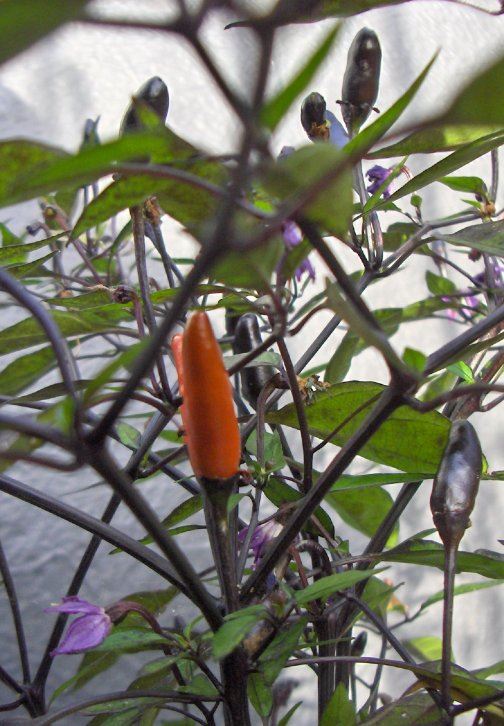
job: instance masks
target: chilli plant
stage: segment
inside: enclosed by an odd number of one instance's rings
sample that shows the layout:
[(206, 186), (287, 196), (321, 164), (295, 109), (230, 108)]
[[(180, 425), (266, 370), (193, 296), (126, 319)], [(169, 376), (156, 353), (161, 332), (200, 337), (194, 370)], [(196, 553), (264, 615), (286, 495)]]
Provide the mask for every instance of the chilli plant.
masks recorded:
[[(46, 649), (37, 665), (29, 651), (11, 569), (0, 546), (0, 568), (21, 664), (1, 663), (0, 679), (13, 696), (0, 706), (2, 722), (32, 720), (41, 725), (84, 718), (91, 724), (155, 724), (168, 712), (171, 723), (298, 724), (295, 672), (304, 665), (317, 684), (318, 710), (310, 724), (449, 723), (469, 711), (475, 724), (504, 722), (503, 662), (470, 672), (452, 661), (451, 637), (454, 596), (504, 581), (502, 553), (459, 549), (481, 481), (504, 479), (486, 460), (469, 417), (496, 407), (503, 400), (504, 222), (497, 206), (498, 148), (504, 141), (504, 56), (471, 80), (447, 108), (397, 134), (392, 130), (437, 64), (435, 56), (389, 108), (378, 108), (380, 67), (388, 61), (374, 30), (363, 27), (352, 41), (332, 112), (310, 82), (338, 41), (336, 24), (283, 88), (267, 96), (273, 44), (280, 26), (360, 14), (402, 0), (278, 0), (266, 14), (252, 15), (235, 0), (204, 1), (195, 9), (178, 0), (175, 15), (164, 24), (93, 15), (92, 3), (79, 0), (5, 0), (0, 5), (2, 63), (65, 22), (148, 29), (177, 35), (191, 45), (241, 124), (235, 155), (208, 155), (171, 130), (168, 88), (160, 77), (145, 81), (125, 111), (117, 139), (103, 141), (96, 121), (83, 122), (83, 143), (75, 154), (23, 138), (0, 141), (0, 205), (39, 199), (40, 217), (26, 228), (14, 219), (1, 225), (0, 276), (4, 310), (14, 305), (23, 318), (11, 325), (5, 312), (0, 337), (0, 355), (16, 354), (0, 371), (1, 491), (90, 532), (91, 538), (43, 621), (48, 633)], [(253, 33), (260, 50), (250, 99), (238, 94), (213, 60), (199, 33), (209, 14), (230, 15), (229, 34)], [(4, 473), (17, 461), (75, 476), (86, 466), (111, 490), (108, 505), (94, 516)], [(105, 591), (97, 604), (78, 596), (101, 542), (114, 546), (111, 557), (132, 557), (154, 572), (159, 587), (139, 595), (131, 584), (118, 601)], [(401, 600), (392, 562), (444, 570), (444, 585), (412, 615)], [(71, 700), (68, 694), (117, 664), (118, 656), (143, 651), (144, 662), (135, 679), (118, 692)], [(411, 348), (399, 351), (393, 336), (408, 321), (447, 319), (445, 345), (427, 354)], [(400, 519), (421, 486), (432, 482), (432, 528), (398, 543)], [(394, 308), (394, 274), (416, 274), (418, 255), (431, 265), (426, 280), (429, 296), (413, 304)], [(399, 638), (396, 630), (442, 600), (441, 637), (416, 642)], [(426, 220), (418, 191), (435, 182), (461, 195), (458, 212)], [(272, 133), (294, 105), (307, 138), (300, 149), (285, 145), (278, 159), (271, 149)], [(347, 380), (353, 358), (366, 349), (384, 362), (388, 383)], [(161, 221), (165, 216), (177, 221), (200, 246), (195, 259), (175, 258)], [(76, 675), (50, 695), (45, 687), (53, 661), (70, 653), (84, 653)], [(129, 508), (146, 535), (138, 541), (111, 523), (120, 504)], [(382, 695), (381, 676), (397, 669), (408, 672), (411, 683), (405, 694)], [(200, 572), (184, 551), (188, 538), (211, 550), (212, 566)], [(371, 310), (363, 292), (387, 284), (390, 308)], [(153, 478), (165, 494), (160, 512), (153, 509), (140, 484)], [(488, 156), (488, 179), (462, 175), (463, 166)], [(164, 611), (175, 598), (186, 603), (189, 621), (174, 620)], [(414, 154), (422, 154), (423, 171), (412, 177), (406, 163)], [(294, 361), (288, 342), (306, 339), (302, 355)], [(476, 573), (481, 579), (455, 586), (458, 572)], [(322, 346), (330, 351), (324, 364), (309, 368)], [(314, 295), (315, 260), (326, 285)], [(476, 24), (479, 12), (503, 13), (489, 7), (472, 9)], [(42, 379), (51, 370), (58, 381), (48, 386)], [(402, 484), (395, 500), (385, 487)], [(357, 530), (357, 543), (340, 534)]]

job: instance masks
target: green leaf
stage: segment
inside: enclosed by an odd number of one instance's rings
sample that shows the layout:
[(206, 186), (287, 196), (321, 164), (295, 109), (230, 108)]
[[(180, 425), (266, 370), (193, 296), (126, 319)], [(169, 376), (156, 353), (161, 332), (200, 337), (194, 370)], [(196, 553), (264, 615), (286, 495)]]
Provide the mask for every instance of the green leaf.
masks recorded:
[(202, 495), (198, 494), (190, 497), (176, 507), (167, 517), (163, 519), (163, 525), (170, 528), (184, 521), (203, 509), (203, 499)]
[(414, 132), (400, 141), (383, 148), (371, 152), (366, 156), (371, 159), (386, 159), (397, 156), (407, 156), (417, 153), (434, 153), (452, 150), (478, 140), (499, 130), (501, 125), (484, 125), (480, 126), (470, 125), (445, 125), (421, 129)]
[[(281, 356), (273, 351), (265, 351), (252, 361), (248, 362), (245, 368), (254, 367), (260, 367), (266, 365), (270, 365), (280, 369), (281, 365)], [(227, 370), (245, 358), (249, 353), (241, 353), (238, 354), (223, 356), (224, 365)]]
[(336, 689), (332, 695), (323, 714), (320, 722), (320, 726), (355, 726), (357, 722), (354, 704), (350, 700), (346, 689), (343, 683), (339, 683)]
[(403, 359), (406, 364), (409, 367), (421, 373), (424, 370), (427, 359), (426, 355), (420, 351), (407, 347), (403, 353)]
[(382, 726), (404, 726), (404, 724), (415, 724), (415, 726), (439, 726), (442, 714), (440, 709), (433, 701), (430, 695), (424, 692), (403, 697), (380, 709), (372, 716), (362, 722), (363, 725), (372, 726), (380, 724)]
[[(264, 450), (265, 462), (267, 471), (273, 471), (282, 469), (285, 465), (285, 459), (279, 434), (277, 431), (272, 433), (264, 431)], [(247, 450), (252, 454), (257, 457), (257, 433), (255, 429), (247, 439)]]
[[(372, 487), (363, 494), (362, 490), (332, 491), (324, 498), (337, 512), (344, 522), (358, 531), (370, 537), (375, 533), (392, 505), (393, 500), (389, 493), (378, 487)], [(397, 542), (398, 532), (397, 524), (388, 542), (388, 546), (392, 546)]]
[(107, 713), (122, 714), (120, 721), (115, 721), (113, 726), (118, 726), (123, 723), (132, 724), (132, 721), (125, 721), (124, 716), (129, 719), (133, 711), (135, 712), (135, 722), (138, 716), (140, 706), (147, 707), (157, 704), (162, 705), (165, 701), (161, 693), (159, 697), (133, 697), (129, 699), (124, 697), (119, 698), (93, 705), (81, 710), (81, 712), (88, 715)]
[[(391, 196), (386, 202), (395, 201), (418, 190), (456, 170), (504, 143), (504, 131), (500, 130), (468, 144), (458, 149), (448, 156), (414, 177), (395, 192)], [(382, 201), (375, 209), (379, 209), (383, 208), (385, 201)]]
[(112, 303), (112, 298), (108, 289), (99, 289), (92, 292), (70, 297), (55, 297), (45, 299), (45, 302), (56, 307), (62, 307), (68, 310), (77, 311), (84, 310), (90, 308), (100, 307)]
[(271, 687), (266, 681), (262, 673), (258, 672), (252, 672), (248, 678), (247, 687), (247, 691), (248, 697), (253, 707), (260, 717), (267, 718), (273, 707), (273, 699)]
[(179, 686), (177, 690), (182, 693), (193, 693), (205, 697), (214, 697), (219, 695), (215, 685), (203, 674), (197, 674), (188, 685), (183, 686)]
[[(278, 479), (273, 476), (269, 476), (264, 492), (265, 496), (278, 507), (287, 502), (295, 502), (302, 498), (302, 494), (282, 480)], [(320, 522), (325, 529), (333, 536), (334, 534), (334, 527), (330, 517), (320, 506), (315, 510), (314, 515)], [(307, 530), (315, 534), (320, 534), (320, 530), (310, 522), (305, 525)]]
[(248, 607), (241, 617), (238, 611), (232, 619), (226, 618), (224, 623), (214, 635), (212, 641), (212, 647), (214, 658), (221, 660), (234, 651), (248, 635), (256, 623), (264, 619), (267, 614), (265, 608), (261, 606), (261, 608), (250, 612)]
[[(64, 337), (69, 338), (99, 332), (115, 332), (118, 328), (118, 323), (124, 320), (131, 319), (131, 313), (122, 306), (115, 304), (110, 305), (83, 312), (78, 314), (58, 311), (53, 311), (52, 316)], [(0, 355), (47, 342), (47, 337), (35, 318), (28, 318), (0, 331)]]
[(154, 632), (150, 628), (130, 627), (123, 628), (114, 628), (104, 641), (94, 649), (94, 653), (106, 653), (111, 652), (115, 654), (130, 653), (134, 653), (166, 647), (168, 642), (166, 638)]
[[(116, 180), (98, 195), (83, 211), (74, 228), (73, 235), (79, 235), (87, 229), (101, 223), (126, 208), (140, 204), (148, 198), (155, 195), (164, 211), (196, 234), (200, 223), (216, 210), (219, 199), (215, 195), (203, 188), (183, 182), (181, 179), (160, 178), (149, 174), (150, 169), (146, 164), (144, 172)], [(154, 151), (156, 156), (160, 156), (164, 164), (168, 160), (175, 169), (183, 170), (219, 186), (225, 185), (227, 173), (223, 165), (217, 162), (206, 160), (203, 154), (167, 127), (156, 131), (153, 137), (162, 139), (163, 147)], [(127, 139), (137, 137), (128, 135)]]
[(299, 701), (291, 708), (289, 710), (280, 720), (278, 723), (278, 726), (286, 726), (289, 724), (290, 720), (297, 710), (302, 703), (302, 701)]
[[(417, 540), (413, 538), (402, 543), (393, 549), (381, 554), (379, 560), (387, 562), (401, 562), (418, 565), (433, 567), (443, 570), (444, 566), (444, 549), (442, 545), (436, 542), (428, 540)], [(457, 557), (457, 572), (472, 572), (493, 579), (504, 579), (504, 559), (495, 553), (488, 553), (459, 551)]]
[(122, 444), (128, 448), (132, 449), (136, 449), (138, 446), (140, 438), (140, 432), (135, 428), (129, 424), (125, 422), (121, 422), (116, 425), (116, 429), (119, 439)]
[(260, 657), (258, 662), (268, 684), (272, 685), (282, 670), (289, 657), (296, 648), (306, 626), (306, 619), (302, 618), (295, 623), (290, 625), (279, 632), (268, 646)]
[(502, 660), (490, 666), (478, 669), (475, 671), (473, 671), (473, 675), (481, 679), (485, 679), (493, 675), (499, 675), (504, 674), (504, 660)]
[(502, 257), (504, 256), (504, 221), (492, 221), (474, 225), (458, 231), (452, 234), (438, 234), (437, 238), (458, 246), (463, 246), (478, 250), (485, 253)]
[(0, 247), (0, 263), (2, 266), (24, 262), (29, 252), (35, 251), (41, 248), (46, 247), (57, 239), (52, 237), (51, 238), (29, 243), (8, 245)]
[(343, 381), (350, 369), (352, 360), (360, 345), (360, 338), (352, 332), (348, 331), (328, 363), (325, 375), (325, 381), (331, 383), (338, 383)]
[(287, 85), (264, 105), (261, 112), (261, 119), (265, 126), (273, 131), (284, 116), (292, 104), (308, 85), (327, 56), (333, 46), (339, 30), (341, 26), (337, 25), (325, 36), (322, 42), (312, 55), (308, 59)]
[(119, 656), (112, 652), (102, 653), (95, 653), (95, 651), (88, 651), (85, 655), (80, 663), (76, 674), (56, 688), (51, 697), (50, 703), (57, 699), (62, 693), (70, 688), (77, 690), (81, 688), (94, 678), (110, 668), (117, 662)]
[[(454, 596), (462, 595), (483, 589), (491, 588), (499, 585), (504, 584), (504, 579), (502, 580), (496, 580), (470, 583), (459, 585), (454, 588)], [(421, 612), (435, 603), (444, 601), (444, 589), (427, 598), (422, 604), (420, 608)]]
[(2, 198), (7, 198), (7, 191), (16, 175), (30, 169), (36, 168), (40, 165), (49, 164), (64, 158), (64, 152), (58, 149), (34, 142), (23, 140), (9, 140), (0, 142), (0, 206), (5, 206), (8, 202), (3, 203)]
[(337, 284), (327, 282), (326, 290), (328, 301), (332, 309), (344, 320), (348, 323), (350, 331), (364, 340), (367, 345), (374, 347), (381, 353), (391, 368), (407, 375), (412, 373), (400, 358), (390, 344), (383, 331), (379, 330), (366, 319), (352, 302), (340, 294)]
[(448, 278), (437, 275), (428, 270), (426, 273), (426, 281), (429, 291), (434, 295), (449, 295), (457, 291), (456, 285), (450, 280)]
[(3, 368), (0, 372), (0, 396), (12, 397), (18, 394), (24, 389), (34, 383), (56, 366), (56, 361), (53, 348), (49, 345), (37, 351), (21, 356), (16, 359)]
[(94, 377), (85, 390), (83, 399), (86, 404), (93, 400), (94, 395), (100, 391), (115, 375), (121, 368), (128, 370), (131, 365), (146, 345), (146, 339), (132, 345), (125, 351), (120, 354)]
[(486, 185), (481, 178), (473, 176), (453, 176), (449, 177), (443, 177), (438, 180), (439, 182), (453, 190), (468, 193), (481, 194), (483, 195), (487, 193), (487, 189)]
[(504, 57), (501, 56), (495, 63), (489, 66), (470, 81), (460, 93), (440, 120), (441, 123), (460, 124), (494, 124), (504, 126), (504, 95), (501, 80), (504, 75)]
[(384, 473), (372, 474), (350, 475), (342, 475), (332, 487), (331, 492), (347, 491), (351, 490), (372, 488), (378, 486), (395, 484), (400, 483), (412, 483), (426, 479), (433, 478), (430, 474), (412, 472), (410, 473)]
[(33, 261), (26, 263), (11, 265), (6, 268), (10, 275), (11, 275), (17, 279), (21, 279), (30, 276), (37, 276), (43, 273), (45, 271), (40, 269), (43, 264), (59, 253), (59, 249), (51, 252), (44, 256)]
[(298, 605), (305, 605), (314, 600), (321, 599), (325, 599), (337, 592), (345, 590), (379, 572), (380, 570), (369, 571), (349, 570), (348, 571), (324, 577), (300, 591), (294, 592), (294, 599)]
[(419, 660), (422, 662), (429, 661), (440, 660), (442, 655), (442, 641), (439, 637), (433, 636), (422, 636), (403, 641), (403, 643), (413, 656), (414, 658)]
[(0, 37), (3, 38), (0, 51), (0, 64), (14, 57), (62, 25), (79, 17), (87, 4), (88, 0), (3, 0), (0, 4)]
[[(264, 186), (280, 203), (308, 199), (298, 207), (301, 212), (335, 236), (345, 238), (352, 213), (352, 175), (350, 169), (346, 168), (346, 155), (332, 144), (312, 144), (301, 148), (289, 155), (278, 160), (275, 165), (270, 167), (269, 172), (263, 181)], [(334, 176), (328, 177), (334, 169)]]
[(471, 369), (467, 364), (462, 361), (457, 362), (447, 366), (447, 370), (454, 374), (465, 381), (470, 384), (474, 383), (475, 381), (473, 373)]
[[(360, 451), (359, 455), (367, 459), (405, 471), (419, 471), (435, 474), (438, 468), (446, 444), (450, 423), (443, 415), (437, 412), (421, 413), (404, 406), (396, 410)], [(306, 415), (310, 434), (322, 439), (326, 437), (360, 407), (376, 398), (385, 389), (381, 384), (355, 381), (333, 385), (324, 391), (315, 393), (313, 403), (306, 407)], [(374, 403), (353, 416), (331, 441), (339, 446), (343, 446), (370, 412)], [(293, 404), (288, 404), (278, 411), (269, 411), (266, 417), (268, 422), (298, 428), (297, 416)]]
[(215, 267), (212, 272), (213, 278), (229, 286), (262, 290), (268, 285), (272, 275), (280, 260), (284, 249), (284, 243), (278, 238), (273, 238), (259, 247), (249, 251), (235, 251), (227, 253), (223, 259)]
[[(52, 155), (42, 160), (37, 164), (35, 159), (27, 159), (31, 163), (29, 167), (16, 166), (17, 173), (5, 185), (5, 196), (0, 198), (0, 205), (11, 204), (49, 193), (55, 189), (70, 185), (81, 185), (89, 183), (102, 176), (113, 172), (115, 163), (128, 160), (133, 160), (139, 156), (162, 156), (170, 153), (170, 136), (163, 128), (129, 135), (98, 146), (88, 147), (73, 155), (66, 154), (52, 150)], [(16, 146), (12, 153), (17, 158)]]

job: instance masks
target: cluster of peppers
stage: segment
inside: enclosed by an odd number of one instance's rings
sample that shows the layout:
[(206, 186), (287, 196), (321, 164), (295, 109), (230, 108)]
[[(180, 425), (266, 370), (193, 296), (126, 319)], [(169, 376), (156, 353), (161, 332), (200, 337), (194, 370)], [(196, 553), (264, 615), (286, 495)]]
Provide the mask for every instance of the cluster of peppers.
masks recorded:
[[(207, 522), (213, 530), (216, 522), (227, 528), (227, 511), (215, 496), (215, 490), (223, 491), (225, 503), (239, 468), (241, 456), (241, 443), (231, 384), (223, 360), (220, 348), (206, 312), (197, 311), (189, 318), (184, 333), (175, 335), (171, 342), (172, 355), (177, 372), (182, 403), (180, 410), (189, 458), (194, 472), (200, 481), (207, 500)], [(451, 708), (451, 634), (453, 610), (453, 589), (457, 550), (475, 503), (482, 467), (482, 453), (476, 432), (468, 421), (457, 421), (453, 423), (440, 467), (434, 481), (430, 503), (434, 522), (445, 548), (445, 601), (443, 621), (442, 705), (449, 714)], [(350, 48), (342, 91), (342, 114), (349, 136), (355, 134), (374, 108), (378, 92), (381, 60), (381, 49), (376, 33), (364, 27), (357, 35)], [(138, 103), (144, 104), (164, 122), (168, 111), (169, 100), (168, 89), (160, 78), (151, 78), (139, 91), (123, 122), (123, 133), (143, 127)], [(329, 140), (336, 129), (334, 116), (327, 110), (324, 98), (319, 93), (311, 93), (303, 102), (300, 122), (311, 140)], [(233, 337), (233, 353), (247, 353), (259, 346), (262, 341), (257, 317), (250, 313), (240, 316), (226, 315), (227, 334)], [(259, 395), (274, 373), (271, 366), (244, 367), (240, 373), (242, 395), (254, 409)], [(233, 552), (215, 551), (217, 567), (223, 567), (221, 582), (224, 586), (233, 566)], [(231, 591), (226, 598), (232, 609), (235, 596)]]

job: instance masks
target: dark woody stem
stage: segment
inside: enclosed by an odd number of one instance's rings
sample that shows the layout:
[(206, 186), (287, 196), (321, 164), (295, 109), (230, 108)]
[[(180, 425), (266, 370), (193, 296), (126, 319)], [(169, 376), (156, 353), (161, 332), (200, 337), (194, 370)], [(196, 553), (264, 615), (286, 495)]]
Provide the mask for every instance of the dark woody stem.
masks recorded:
[(185, 555), (163, 526), (143, 496), (136, 490), (127, 474), (119, 469), (116, 462), (111, 458), (105, 448), (99, 447), (90, 447), (86, 452), (88, 462), (112, 487), (149, 533), (165, 555), (184, 584), (185, 589), (189, 596), (200, 609), (212, 629), (216, 630), (222, 623), (222, 617), (213, 599), (203, 585), (201, 580)]
[(452, 707), (451, 686), (451, 651), (452, 635), (454, 588), (456, 560), (458, 545), (452, 542), (445, 547), (444, 580), (443, 624), (442, 661), (441, 669), (442, 679), (441, 686), (442, 704), (448, 716), (445, 724), (453, 724), (453, 718), (451, 711)]
[(29, 684), (31, 679), (30, 674), (27, 646), (19, 604), (15, 587), (6, 556), (0, 540), (0, 572), (10, 606), (15, 628), (20, 658), (24, 684)]
[[(166, 417), (158, 413), (149, 421), (136, 449), (132, 455), (126, 467), (126, 471), (134, 479), (139, 466), (145, 454), (167, 422)], [(51, 668), (53, 660), (50, 654), (58, 645), (68, 617), (62, 613), (57, 618), (35, 677), (34, 684), (38, 688), (40, 699), (44, 691), (45, 684)], [(95, 532), (84, 552), (67, 591), (67, 596), (77, 595), (102, 541), (102, 537)], [(112, 520), (121, 502), (121, 498), (115, 492), (111, 497), (105, 509), (101, 518), (102, 525), (108, 525)]]
[[(143, 308), (149, 330), (151, 334), (156, 330), (156, 321), (150, 295), (148, 274), (145, 250), (145, 239), (143, 215), (142, 208), (137, 206), (130, 209), (132, 224), (136, 264), (142, 300)], [(171, 400), (171, 394), (164, 363), (161, 353), (159, 351), (156, 358), (157, 367), (162, 389), (168, 400)]]
[(237, 609), (238, 603), (236, 563), (236, 549), (235, 544), (232, 540), (228, 512), (228, 501), (234, 490), (235, 478), (224, 480), (214, 480), (200, 479), (204, 500), (204, 511), (208, 534), (226, 611), (233, 612)]

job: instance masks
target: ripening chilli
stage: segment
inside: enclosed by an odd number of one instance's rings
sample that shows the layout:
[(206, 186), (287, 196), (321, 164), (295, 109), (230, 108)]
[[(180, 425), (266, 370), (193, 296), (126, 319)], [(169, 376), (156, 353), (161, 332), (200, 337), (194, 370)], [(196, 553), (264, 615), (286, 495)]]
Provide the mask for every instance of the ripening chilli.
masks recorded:
[(235, 475), (239, 468), (241, 451), (240, 434), (234, 406), (232, 388), (223, 361), (219, 345), (216, 339), (209, 319), (205, 312), (195, 312), (189, 319), (183, 336), (173, 336), (172, 348), (179, 381), (179, 386), (183, 399), (181, 414), (190, 461), (196, 476), (201, 479), (227, 479)]

